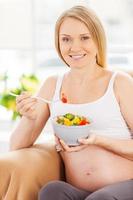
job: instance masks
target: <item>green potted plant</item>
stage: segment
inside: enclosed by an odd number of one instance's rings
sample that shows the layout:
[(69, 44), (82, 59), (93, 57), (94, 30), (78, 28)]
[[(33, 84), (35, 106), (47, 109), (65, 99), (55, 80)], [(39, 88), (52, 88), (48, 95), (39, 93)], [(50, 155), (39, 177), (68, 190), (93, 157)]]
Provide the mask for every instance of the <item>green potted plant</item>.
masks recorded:
[(32, 94), (34, 94), (37, 89), (37, 88), (39, 84), (39, 80), (34, 74), (28, 75), (23, 74), (20, 78), (20, 85), (16, 88), (10, 89), (6, 88), (2, 93), (0, 96), (0, 105), (4, 106), (6, 109), (12, 111), (12, 120), (15, 120), (21, 115), (17, 112), (16, 107), (16, 97), (10, 95), (9, 93), (12, 92), (19, 95), (23, 91), (27, 91), (31, 93)]

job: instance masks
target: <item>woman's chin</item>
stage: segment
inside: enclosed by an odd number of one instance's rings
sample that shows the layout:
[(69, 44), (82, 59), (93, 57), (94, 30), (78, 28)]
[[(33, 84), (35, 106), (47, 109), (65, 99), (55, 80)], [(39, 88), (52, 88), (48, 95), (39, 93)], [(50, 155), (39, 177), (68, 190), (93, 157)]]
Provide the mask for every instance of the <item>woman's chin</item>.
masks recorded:
[(83, 68), (83, 65), (79, 64), (77, 64), (73, 65), (75, 64), (72, 65), (71, 63), (70, 68), (74, 69), (78, 69)]
[(74, 61), (76, 62), (70, 62), (68, 63), (71, 69), (72, 68), (83, 68), (84, 66), (88, 66), (88, 63), (81, 61), (83, 62), (79, 61)]

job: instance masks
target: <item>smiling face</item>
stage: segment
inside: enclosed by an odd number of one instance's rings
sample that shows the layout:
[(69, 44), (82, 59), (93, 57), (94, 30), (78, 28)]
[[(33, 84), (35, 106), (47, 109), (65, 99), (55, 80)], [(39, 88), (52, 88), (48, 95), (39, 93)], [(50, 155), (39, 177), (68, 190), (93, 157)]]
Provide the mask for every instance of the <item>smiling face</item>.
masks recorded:
[(71, 67), (87, 67), (91, 64), (94, 63), (95, 65), (96, 61), (96, 55), (98, 51), (97, 47), (95, 43), (92, 38), (87, 26), (82, 22), (76, 19), (68, 17), (63, 22), (60, 27), (59, 36), (59, 45), (61, 54), (66, 63)]

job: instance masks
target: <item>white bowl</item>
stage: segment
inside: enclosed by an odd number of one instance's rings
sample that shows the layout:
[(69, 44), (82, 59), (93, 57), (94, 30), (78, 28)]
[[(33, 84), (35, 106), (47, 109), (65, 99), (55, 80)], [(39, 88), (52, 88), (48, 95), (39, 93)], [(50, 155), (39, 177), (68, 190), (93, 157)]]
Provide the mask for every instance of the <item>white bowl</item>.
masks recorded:
[(78, 139), (85, 138), (87, 138), (90, 134), (91, 127), (91, 123), (89, 124), (78, 126), (68, 126), (60, 124), (57, 123), (55, 119), (53, 119), (52, 122), (52, 126), (55, 134), (61, 139), (68, 145), (70, 146), (74, 146), (79, 145)]

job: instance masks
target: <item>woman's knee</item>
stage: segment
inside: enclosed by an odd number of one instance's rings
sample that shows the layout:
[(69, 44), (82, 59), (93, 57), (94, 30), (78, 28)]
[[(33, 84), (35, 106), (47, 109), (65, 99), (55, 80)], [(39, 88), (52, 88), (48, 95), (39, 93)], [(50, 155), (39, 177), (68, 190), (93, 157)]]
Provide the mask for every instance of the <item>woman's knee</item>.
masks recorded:
[(55, 200), (55, 195), (56, 197), (56, 199), (61, 200), (63, 200), (63, 195), (65, 196), (66, 185), (65, 182), (61, 181), (52, 181), (50, 182), (46, 185), (43, 187), (42, 188), (39, 193), (39, 198), (37, 199), (42, 200)]
[(95, 192), (94, 192), (85, 199), (86, 200), (115, 200), (115, 199), (112, 195), (112, 194), (105, 190), (100, 190)]

